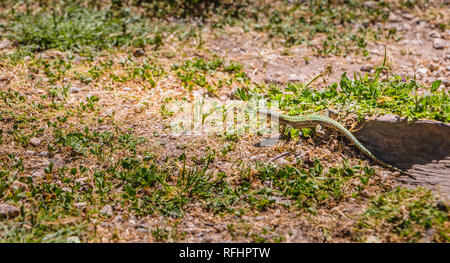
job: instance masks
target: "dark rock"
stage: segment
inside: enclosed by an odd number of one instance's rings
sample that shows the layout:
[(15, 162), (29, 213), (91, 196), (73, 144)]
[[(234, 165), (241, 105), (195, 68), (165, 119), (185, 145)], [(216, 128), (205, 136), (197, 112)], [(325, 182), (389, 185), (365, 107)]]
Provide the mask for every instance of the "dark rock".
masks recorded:
[(144, 56), (146, 54), (144, 50), (142, 49), (137, 49), (133, 52), (134, 56), (139, 57)]
[(373, 69), (375, 68), (371, 65), (369, 64), (366, 65), (364, 65), (361, 67), (361, 71), (368, 72), (369, 72)]
[(13, 218), (18, 216), (20, 211), (20, 209), (14, 206), (2, 203), (0, 203), (0, 218)]

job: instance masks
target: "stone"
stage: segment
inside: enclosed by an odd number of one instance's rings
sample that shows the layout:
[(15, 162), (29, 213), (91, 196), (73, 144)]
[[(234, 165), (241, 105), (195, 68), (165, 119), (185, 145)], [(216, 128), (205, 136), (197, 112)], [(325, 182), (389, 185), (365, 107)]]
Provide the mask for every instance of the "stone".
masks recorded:
[(366, 241), (368, 243), (380, 243), (379, 239), (377, 238), (379, 237), (373, 236), (369, 236)]
[(264, 147), (276, 145), (279, 142), (280, 138), (278, 137), (273, 137), (269, 138), (264, 138), (260, 141), (254, 144), (255, 147)]
[(136, 49), (133, 53), (134, 56), (139, 57), (144, 56), (146, 54), (144, 50), (142, 49)]
[(35, 155), (36, 153), (37, 152), (30, 150), (28, 150), (24, 153), (27, 155)]
[(425, 74), (429, 71), (428, 70), (427, 68), (421, 68), (416, 71), (420, 74)]
[(365, 1), (364, 4), (364, 6), (371, 8), (375, 8), (377, 6), (377, 2), (373, 1)]
[(30, 141), (31, 144), (36, 147), (40, 145), (41, 141), (39, 138), (31, 138)]
[(436, 231), (432, 228), (430, 228), (426, 230), (425, 233), (424, 237), (420, 240), (423, 243), (431, 243), (433, 240), (433, 236), (434, 236)]
[(74, 206), (79, 209), (84, 209), (87, 205), (87, 203), (85, 202), (77, 202), (79, 203), (75, 203)]
[(106, 205), (101, 209), (100, 213), (108, 216), (112, 216), (113, 214), (113, 209), (111, 205)]
[(388, 20), (390, 22), (401, 22), (402, 20), (402, 18), (398, 16), (391, 12), (389, 15)]
[(80, 89), (75, 87), (71, 87), (69, 90), (69, 92), (73, 94), (74, 93), (79, 93), (80, 91)]
[(66, 243), (81, 243), (80, 238), (77, 236), (70, 236), (66, 239)]
[(172, 134), (170, 134), (169, 138), (173, 140), (176, 140), (180, 138), (182, 136), (180, 134), (176, 133)]
[(20, 210), (18, 207), (3, 203), (0, 203), (0, 218), (13, 218), (18, 216), (20, 211)]
[(304, 75), (290, 74), (287, 80), (289, 82), (304, 82), (306, 78)]
[(0, 44), (0, 50), (4, 49), (9, 48), (12, 46), (12, 42), (10, 41), (11, 40), (5, 39), (1, 41)]
[(44, 177), (45, 174), (43, 170), (34, 170), (33, 172), (32, 170), (31, 176), (34, 178), (40, 178)]
[(434, 63), (430, 63), (428, 67), (431, 72), (439, 70), (439, 65)]
[(42, 152), (38, 155), (45, 157), (49, 156), (49, 152), (45, 151)]
[(441, 36), (437, 31), (433, 30), (434, 31), (431, 31), (428, 35), (433, 38), (440, 38)]
[(410, 13), (404, 13), (402, 14), (403, 18), (404, 18), (408, 20), (412, 20), (414, 17), (414, 15)]
[(450, 66), (447, 66), (446, 69), (446, 71), (450, 71)]
[(434, 39), (433, 44), (433, 48), (436, 49), (441, 50), (439, 49), (443, 49), (447, 46), (446, 45), (445, 41), (439, 38), (435, 38), (437, 39)]
[(449, 86), (450, 88), (450, 80), (448, 79), (439, 79), (441, 80), (443, 85), (448, 88)]
[(363, 65), (360, 70), (365, 72), (369, 72), (373, 69), (375, 68), (371, 65), (369, 64), (365, 65)]

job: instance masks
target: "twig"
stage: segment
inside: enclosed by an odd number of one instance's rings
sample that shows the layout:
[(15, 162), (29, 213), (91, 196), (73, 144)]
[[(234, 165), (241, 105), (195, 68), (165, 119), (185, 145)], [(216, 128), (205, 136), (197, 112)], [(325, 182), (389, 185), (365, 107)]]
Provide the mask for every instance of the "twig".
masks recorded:
[(285, 152), (281, 154), (276, 156), (276, 157), (271, 158), (268, 162), (272, 162), (280, 158), (290, 154), (289, 152)]

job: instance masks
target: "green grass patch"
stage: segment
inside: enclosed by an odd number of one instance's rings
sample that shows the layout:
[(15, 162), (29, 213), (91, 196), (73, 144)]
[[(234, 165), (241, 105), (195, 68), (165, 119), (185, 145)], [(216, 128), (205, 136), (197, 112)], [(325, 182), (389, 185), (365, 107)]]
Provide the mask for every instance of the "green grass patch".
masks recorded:
[(275, 85), (263, 86), (258, 86), (236, 91), (236, 96), (247, 101), (252, 96), (262, 97), (278, 103), (280, 109), (286, 111), (290, 114), (297, 115), (323, 111), (327, 109), (334, 109), (344, 114), (354, 113), (361, 117), (368, 115), (391, 113), (406, 117), (410, 120), (425, 119), (431, 119), (446, 122), (450, 121), (449, 93), (444, 89), (438, 90), (441, 81), (435, 81), (429, 86), (425, 86), (412, 79), (407, 79), (398, 75), (393, 75), (386, 79), (378, 79), (373, 75), (355, 76), (351, 80), (344, 72), (339, 83), (333, 83), (320, 90), (312, 88), (301, 83), (290, 83), (283, 89)]
[(442, 208), (438, 206), (431, 191), (423, 188), (417, 188), (413, 190), (405, 188), (398, 188), (392, 191), (375, 196), (369, 206), (359, 219), (358, 230), (366, 235), (379, 233), (381, 238), (388, 242), (396, 242), (400, 241), (417, 242), (428, 235), (428, 242), (450, 242), (450, 217), (448, 209), (445, 204), (441, 204)]

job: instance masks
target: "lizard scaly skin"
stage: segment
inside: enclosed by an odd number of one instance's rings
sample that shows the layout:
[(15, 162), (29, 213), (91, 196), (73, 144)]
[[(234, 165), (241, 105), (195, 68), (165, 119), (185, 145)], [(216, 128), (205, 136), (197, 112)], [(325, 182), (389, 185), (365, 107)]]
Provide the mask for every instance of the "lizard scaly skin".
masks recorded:
[(280, 125), (285, 126), (290, 126), (295, 129), (310, 128), (314, 128), (318, 125), (329, 128), (338, 132), (343, 135), (349, 140), (356, 145), (357, 148), (372, 160), (384, 167), (394, 170), (414, 178), (412, 175), (398, 168), (386, 163), (382, 161), (377, 158), (354, 137), (350, 131), (349, 131), (338, 122), (328, 117), (322, 115), (318, 115), (312, 114), (313, 115), (291, 116), (285, 115), (271, 111), (265, 110), (258, 110), (259, 113), (268, 115), (272, 118), (278, 118)]

